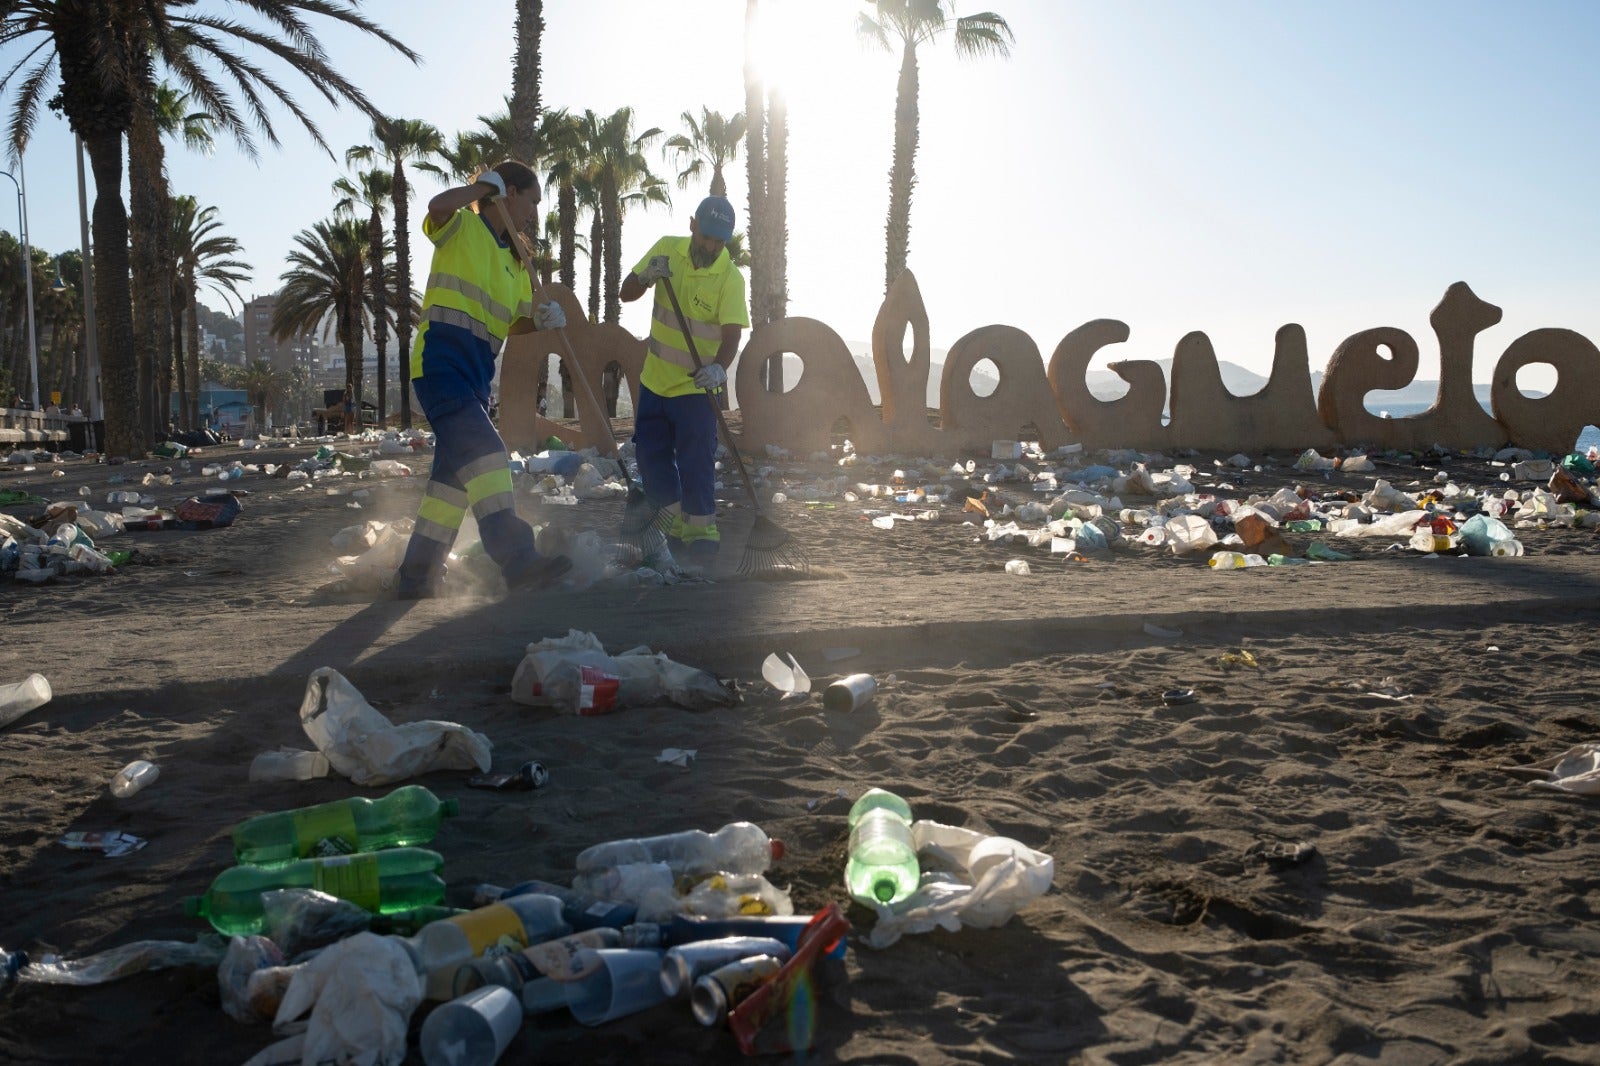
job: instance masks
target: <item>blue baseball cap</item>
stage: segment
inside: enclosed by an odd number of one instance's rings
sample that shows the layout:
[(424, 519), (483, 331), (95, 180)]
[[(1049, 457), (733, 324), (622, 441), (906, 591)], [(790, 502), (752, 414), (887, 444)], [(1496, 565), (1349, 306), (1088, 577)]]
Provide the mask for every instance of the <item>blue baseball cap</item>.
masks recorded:
[(735, 216), (734, 210), (730, 202), (724, 197), (712, 195), (705, 198), (698, 207), (695, 216), (699, 233), (704, 236), (715, 240), (728, 241), (733, 235)]

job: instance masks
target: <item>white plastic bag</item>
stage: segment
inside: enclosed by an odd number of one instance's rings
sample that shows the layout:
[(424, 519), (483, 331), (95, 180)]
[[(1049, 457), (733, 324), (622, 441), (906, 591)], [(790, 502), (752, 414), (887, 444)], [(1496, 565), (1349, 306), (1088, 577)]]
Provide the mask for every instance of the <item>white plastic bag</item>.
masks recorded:
[[(341, 1066), (398, 1066), (406, 1058), (406, 1035), (411, 1015), (423, 999), (424, 987), (407, 950), (395, 939), (368, 933), (360, 933), (333, 945), (295, 971), (273, 1024), (282, 1033), (308, 1010), (312, 1012), (303, 1036), (289, 1038), (299, 1042), (299, 1060), (303, 1063), (337, 1063)], [(256, 1059), (266, 1062), (285, 1061), (280, 1058), (262, 1058), (289, 1041), (263, 1051)]]
[(336, 670), (321, 667), (310, 675), (299, 714), (304, 731), (336, 772), (363, 786), (383, 785), (439, 769), (490, 769), (492, 744), (486, 736), (453, 722), (426, 720), (396, 726), (368, 704), (357, 689)]
[(607, 654), (597, 637), (585, 631), (570, 630), (564, 637), (550, 638), (528, 645), (514, 675), (511, 697), (516, 702), (534, 706), (553, 706), (566, 713), (596, 715), (627, 707), (666, 702), (694, 710), (733, 705), (738, 697), (708, 672), (682, 664), (642, 646), (612, 656)]
[(1004, 924), (1016, 911), (1048, 890), (1055, 874), (1053, 858), (1008, 838), (992, 836), (921, 819), (912, 824), (912, 835), (924, 873), (923, 883), (911, 896), (892, 907), (878, 905), (879, 920), (866, 940), (874, 948), (888, 947), (905, 934), (927, 932), (939, 926), (953, 932), (963, 927), (994, 928)]

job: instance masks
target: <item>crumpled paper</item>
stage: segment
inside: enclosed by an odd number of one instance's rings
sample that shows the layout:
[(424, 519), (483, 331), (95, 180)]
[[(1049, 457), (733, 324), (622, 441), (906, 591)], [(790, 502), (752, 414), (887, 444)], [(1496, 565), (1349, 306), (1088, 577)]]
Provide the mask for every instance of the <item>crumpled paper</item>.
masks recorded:
[[(963, 927), (994, 928), (1006, 923), (1016, 911), (1048, 890), (1054, 877), (1054, 858), (1008, 838), (993, 836), (921, 819), (911, 824), (912, 838), (925, 877), (916, 892), (893, 906), (877, 904), (879, 920), (865, 940), (873, 948), (886, 948), (908, 933), (924, 933), (939, 926), (954, 933)], [(976, 876), (971, 864), (973, 851), (983, 844)], [(929, 872), (945, 874), (929, 878)]]
[(426, 720), (396, 726), (367, 703), (355, 686), (333, 668), (321, 668), (311, 673), (299, 713), (305, 733), (328, 760), (333, 770), (361, 786), (379, 786), (440, 769), (474, 769), (487, 773), (491, 765), (492, 744), (486, 736), (453, 722)]
[[(275, 1019), (274, 1028), (282, 1034), (304, 1023), (305, 1030), (265, 1049), (249, 1060), (245, 1066), (278, 1066), (282, 1064), (357, 1066), (400, 1066), (407, 1054), (406, 1035), (411, 1016), (422, 1001), (425, 989), (409, 953), (397, 940), (366, 932), (341, 940), (295, 970)], [(308, 1023), (295, 1022), (309, 1009), (311, 1013)]]

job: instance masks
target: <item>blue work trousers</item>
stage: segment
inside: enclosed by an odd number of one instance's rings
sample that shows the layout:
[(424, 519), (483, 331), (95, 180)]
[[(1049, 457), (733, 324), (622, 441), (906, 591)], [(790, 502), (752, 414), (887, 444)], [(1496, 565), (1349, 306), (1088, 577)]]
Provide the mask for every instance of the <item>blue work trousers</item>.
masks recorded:
[(704, 392), (664, 398), (641, 386), (633, 440), (636, 447), (636, 459), (646, 495), (656, 508), (680, 502), (685, 515), (710, 516), (715, 515), (715, 458), (717, 443), (717, 416)]

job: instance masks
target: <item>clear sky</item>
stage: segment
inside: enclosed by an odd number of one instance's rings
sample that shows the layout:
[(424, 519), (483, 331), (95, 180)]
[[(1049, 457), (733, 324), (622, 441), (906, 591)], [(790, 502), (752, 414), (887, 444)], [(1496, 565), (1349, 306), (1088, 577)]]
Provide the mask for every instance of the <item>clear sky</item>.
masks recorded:
[[(1585, 0), (1286, 3), (1281, 0), (991, 0), (1017, 36), (1011, 59), (956, 60), (948, 36), (922, 48), (921, 136), (909, 251), (940, 349), (979, 326), (1004, 322), (1028, 332), (1047, 359), (1062, 335), (1091, 318), (1128, 322), (1132, 339), (1097, 358), (1166, 358), (1187, 330), (1206, 330), (1222, 358), (1266, 374), (1275, 330), (1288, 321), (1306, 326), (1314, 371), (1346, 335), (1374, 325), (1401, 326), (1420, 340), (1423, 377), (1437, 376), (1437, 347), (1426, 317), (1451, 282), (1463, 280), (1506, 312), (1501, 324), (1480, 336), (1474, 378), (1484, 382), (1507, 343), (1533, 327), (1567, 326), (1600, 343), (1600, 208), (1597, 204), (1600, 4)], [(822, 319), (850, 342), (866, 340), (883, 295), (884, 216), (898, 57), (862, 49), (853, 34), (856, 0), (765, 0), (782, 24), (768, 67), (787, 82), (791, 117), (789, 208), (790, 313)], [(544, 104), (604, 112), (632, 104), (641, 124), (678, 132), (683, 110), (741, 110), (744, 0), (553, 0), (545, 5)], [(336, 63), (392, 115), (428, 120), (450, 135), (503, 108), (511, 77), (513, 5), (509, 0), (471, 0), (451, 19), (440, 5), (389, 1), (363, 9), (426, 57), (416, 69), (372, 41), (329, 29), (322, 37)], [(246, 296), (273, 292), (294, 234), (329, 214), (339, 167), (285, 117), (277, 126), (283, 145), (253, 163), (224, 141), (209, 159), (168, 148), (173, 188), (214, 206), (256, 270)], [(45, 112), (26, 157), (32, 242), (51, 252), (79, 247), (72, 141), (63, 121)], [(682, 232), (705, 187), (676, 190), (671, 211), (634, 211), (624, 222), (625, 266), (664, 232)], [(355, 112), (330, 110), (303, 81), (284, 78), (338, 151), (368, 139), (368, 125)], [(743, 228), (745, 187), (742, 157), (727, 176)], [(642, 336), (648, 310), (627, 304), (623, 323)], [(437, 187), (422, 174), (413, 219)], [(0, 227), (15, 228), (14, 202), (0, 209)], [(961, 1), (958, 15), (991, 5)], [(1537, 372), (1523, 385), (1549, 387)]]

